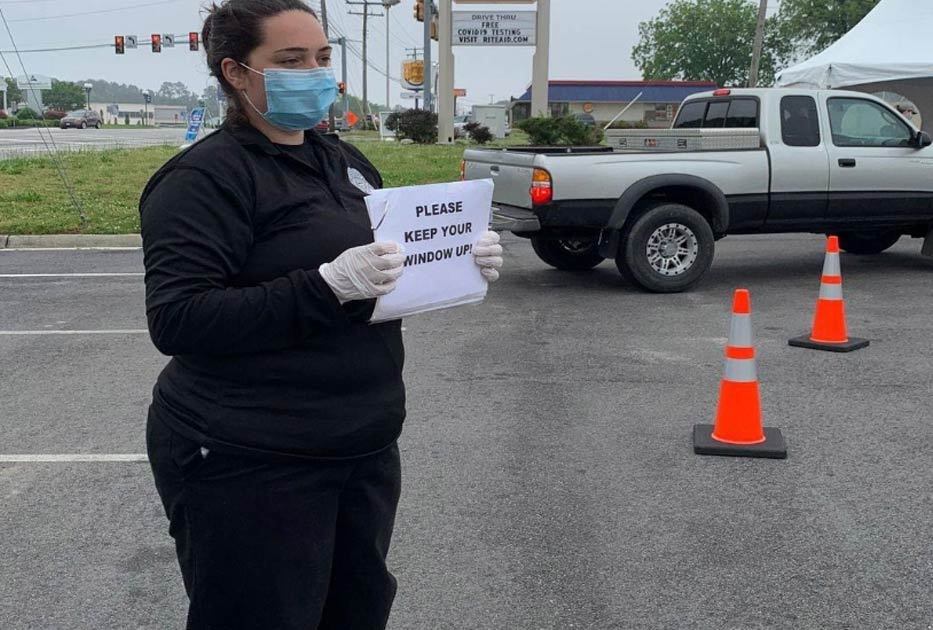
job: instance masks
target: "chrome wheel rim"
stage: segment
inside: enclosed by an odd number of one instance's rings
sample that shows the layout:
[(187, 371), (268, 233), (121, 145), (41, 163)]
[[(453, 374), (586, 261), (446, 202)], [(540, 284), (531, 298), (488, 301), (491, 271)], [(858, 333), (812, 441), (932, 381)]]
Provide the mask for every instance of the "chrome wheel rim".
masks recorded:
[(689, 227), (678, 223), (668, 223), (657, 228), (648, 239), (646, 250), (648, 262), (654, 271), (664, 276), (671, 277), (680, 275), (688, 271), (693, 265), (698, 257), (699, 245), (696, 235)]

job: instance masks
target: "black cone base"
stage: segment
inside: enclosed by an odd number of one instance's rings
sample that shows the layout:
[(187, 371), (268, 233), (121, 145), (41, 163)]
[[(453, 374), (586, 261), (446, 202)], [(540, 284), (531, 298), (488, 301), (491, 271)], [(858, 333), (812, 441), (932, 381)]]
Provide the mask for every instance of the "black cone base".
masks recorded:
[(850, 338), (848, 342), (842, 343), (830, 343), (816, 342), (811, 340), (809, 335), (805, 335), (788, 340), (790, 346), (841, 353), (846, 353), (858, 350), (870, 346), (870, 341), (866, 339), (854, 338)]
[(693, 432), (694, 453), (701, 455), (716, 455), (723, 456), (785, 459), (787, 455), (786, 443), (779, 428), (764, 427), (765, 441), (759, 444), (745, 445), (737, 445), (721, 442), (712, 438), (713, 425), (701, 424), (695, 424)]

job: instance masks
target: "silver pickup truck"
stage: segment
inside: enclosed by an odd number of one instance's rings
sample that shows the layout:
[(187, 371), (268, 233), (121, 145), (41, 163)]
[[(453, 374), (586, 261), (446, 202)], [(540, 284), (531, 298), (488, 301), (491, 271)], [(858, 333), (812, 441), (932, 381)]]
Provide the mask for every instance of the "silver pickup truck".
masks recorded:
[(462, 169), (464, 179), (494, 179), (494, 228), (530, 238), (535, 252), (546, 263), (563, 270), (586, 270), (611, 257), (624, 277), (651, 292), (683, 292), (699, 281), (713, 260), (716, 240), (727, 235), (796, 232), (839, 234), (843, 248), (854, 254), (876, 254), (892, 246), (901, 236), (927, 237), (923, 252), (930, 255), (933, 243), (933, 141), (882, 100), (859, 92), (773, 89), (724, 89), (692, 96), (683, 103), (671, 130), (609, 131), (607, 147), (525, 147), (466, 150)]

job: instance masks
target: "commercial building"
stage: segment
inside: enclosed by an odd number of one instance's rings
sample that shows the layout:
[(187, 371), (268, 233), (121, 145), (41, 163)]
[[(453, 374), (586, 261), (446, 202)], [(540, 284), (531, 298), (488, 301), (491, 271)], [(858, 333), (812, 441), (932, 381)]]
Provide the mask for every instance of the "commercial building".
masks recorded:
[[(675, 117), (680, 103), (687, 97), (693, 94), (717, 88), (716, 83), (708, 82), (653, 81), (587, 81), (553, 80), (549, 82), (548, 103), (551, 117), (558, 117), (573, 114), (590, 114), (598, 122), (605, 124), (614, 118), (629, 104), (634, 103), (619, 119), (633, 125), (646, 125), (652, 128), (663, 128), (669, 126)], [(521, 96), (511, 104), (513, 122), (518, 122), (531, 116), (531, 87)]]

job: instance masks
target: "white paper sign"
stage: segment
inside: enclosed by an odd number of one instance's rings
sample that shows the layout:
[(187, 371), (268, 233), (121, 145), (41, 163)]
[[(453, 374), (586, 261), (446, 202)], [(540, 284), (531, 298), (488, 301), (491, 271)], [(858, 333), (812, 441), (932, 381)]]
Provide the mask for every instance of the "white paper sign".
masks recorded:
[(488, 284), (475, 263), (472, 248), (489, 225), (493, 190), (492, 179), (450, 183), (375, 190), (366, 200), (376, 242), (393, 241), (402, 245), (406, 259), (404, 271), (393, 292), (378, 299), (371, 321), (386, 321), (418, 313), (483, 301)]

